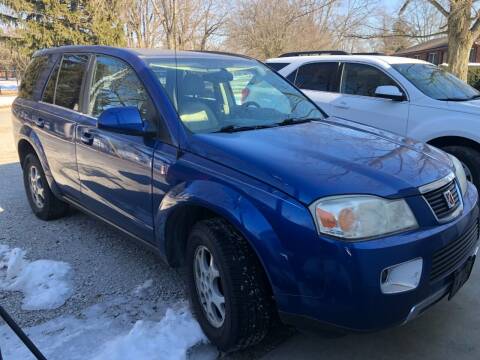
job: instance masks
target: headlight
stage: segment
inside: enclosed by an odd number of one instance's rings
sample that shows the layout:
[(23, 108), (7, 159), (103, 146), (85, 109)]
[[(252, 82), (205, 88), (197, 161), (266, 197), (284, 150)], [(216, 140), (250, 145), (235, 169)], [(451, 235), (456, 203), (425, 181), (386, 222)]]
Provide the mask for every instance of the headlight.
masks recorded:
[(452, 161), (454, 165), (455, 170), (455, 174), (459, 184), (462, 195), (465, 195), (466, 192), (468, 187), (468, 182), (463, 165), (462, 164), (456, 157), (450, 154), (448, 154)]
[(358, 239), (374, 237), (401, 231), (418, 227), (417, 222), (407, 203), (402, 199), (390, 200), (374, 196), (364, 195), (346, 195), (342, 196), (330, 197), (321, 199), (309, 206), (315, 221), (319, 232), (325, 234), (347, 239)]

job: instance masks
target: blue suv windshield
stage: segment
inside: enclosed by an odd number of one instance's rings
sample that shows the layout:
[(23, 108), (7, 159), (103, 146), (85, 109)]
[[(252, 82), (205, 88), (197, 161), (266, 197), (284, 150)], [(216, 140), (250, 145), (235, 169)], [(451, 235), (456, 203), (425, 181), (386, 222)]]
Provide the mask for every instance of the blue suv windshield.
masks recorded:
[(176, 108), (182, 122), (192, 133), (207, 133), (228, 130), (246, 130), (292, 123), (315, 119), (322, 119), (325, 115), (301, 93), (281, 77), (265, 66), (252, 60), (245, 59), (179, 58), (176, 62), (171, 59), (149, 58), (147, 62), (165, 89)]
[(480, 93), (472, 87), (446, 71), (433, 65), (418, 63), (410, 63), (406, 64), (396, 64), (391, 65), (415, 86), (426, 95), (436, 100), (451, 101), (464, 101), (474, 99), (480, 96)]

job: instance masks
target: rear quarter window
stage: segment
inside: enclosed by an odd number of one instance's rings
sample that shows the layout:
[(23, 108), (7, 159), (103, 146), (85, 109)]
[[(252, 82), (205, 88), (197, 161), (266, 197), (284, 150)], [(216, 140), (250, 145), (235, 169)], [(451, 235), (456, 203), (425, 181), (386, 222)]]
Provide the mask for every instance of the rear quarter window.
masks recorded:
[(291, 63), (280, 63), (274, 62), (276, 63), (271, 62), (273, 63), (266, 63), (267, 66), (271, 69), (277, 72), (290, 64)]
[(20, 84), (18, 97), (28, 99), (35, 99), (42, 89), (45, 79), (45, 73), (47, 72), (49, 64), (49, 56), (38, 56), (34, 57), (28, 66)]

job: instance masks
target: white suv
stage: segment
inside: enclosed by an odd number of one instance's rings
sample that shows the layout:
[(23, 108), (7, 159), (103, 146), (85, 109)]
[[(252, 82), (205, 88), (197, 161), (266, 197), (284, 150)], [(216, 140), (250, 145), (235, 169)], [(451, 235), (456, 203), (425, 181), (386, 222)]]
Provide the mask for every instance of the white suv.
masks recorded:
[(354, 121), (414, 138), (441, 148), (459, 158), (466, 169), (467, 176), (480, 189), (480, 93), (454, 76), (427, 62), (408, 58), (371, 55), (319, 55), (315, 56), (295, 56), (281, 57), (267, 60), (267, 64), (301, 89), (327, 113), (334, 116)]

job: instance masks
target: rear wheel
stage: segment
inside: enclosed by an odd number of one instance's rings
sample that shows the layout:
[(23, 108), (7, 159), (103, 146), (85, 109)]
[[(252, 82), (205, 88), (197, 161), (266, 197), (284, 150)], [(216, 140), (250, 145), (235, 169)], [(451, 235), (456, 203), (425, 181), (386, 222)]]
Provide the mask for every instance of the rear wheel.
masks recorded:
[(189, 237), (186, 251), (188, 284), (192, 308), (203, 330), (212, 343), (216, 345), (221, 351), (233, 351), (250, 346), (262, 340), (268, 332), (272, 320), (273, 304), (267, 281), (259, 262), (246, 241), (232, 226), (222, 219), (216, 218), (202, 221), (195, 225)]
[(472, 182), (480, 190), (480, 152), (474, 148), (463, 146), (446, 146), (441, 149), (453, 155), (459, 159), (463, 166), (468, 180)]
[(37, 217), (44, 220), (50, 220), (59, 218), (65, 215), (68, 210), (68, 205), (57, 198), (55, 196), (50, 189), (40, 162), (38, 158), (35, 154), (30, 153), (26, 156), (22, 165), (23, 169), (23, 174), (24, 184), (28, 200), (32, 210)]

